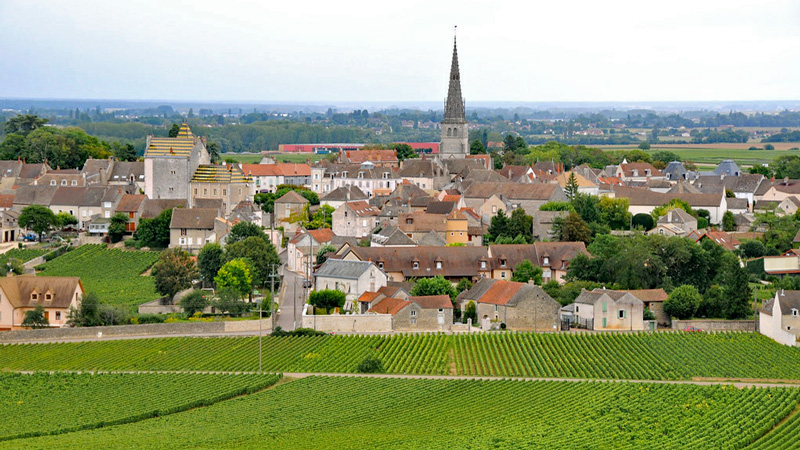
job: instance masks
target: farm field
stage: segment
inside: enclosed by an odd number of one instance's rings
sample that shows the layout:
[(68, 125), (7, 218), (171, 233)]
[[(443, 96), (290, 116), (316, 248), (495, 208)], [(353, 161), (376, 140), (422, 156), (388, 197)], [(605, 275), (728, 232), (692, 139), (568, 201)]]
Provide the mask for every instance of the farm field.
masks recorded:
[(0, 441), (32, 436), (61, 434), (73, 431), (136, 421), (152, 417), (171, 414), (200, 406), (208, 405), (270, 386), (279, 380), (278, 376), (272, 375), (161, 374), (99, 374), (47, 373), (19, 374), (7, 373), (0, 376)]
[[(365, 358), (373, 355), (381, 360), (386, 373), (399, 374), (653, 380), (685, 380), (697, 377), (742, 379), (746, 378), (800, 380), (800, 350), (778, 344), (763, 335), (748, 333), (704, 333), (662, 332), (658, 333), (566, 333), (556, 334), (510, 333), (458, 335), (331, 336), (313, 337), (265, 337), (263, 341), (264, 355), (264, 370), (274, 372), (352, 373)], [(149, 370), (172, 371), (256, 371), (258, 366), (258, 337), (225, 337), (221, 338), (170, 338), (42, 344), (15, 344), (0, 347), (0, 370)]]
[[(800, 143), (772, 143), (777, 150), (748, 150), (749, 147), (754, 146), (763, 148), (763, 144), (758, 143), (754, 144), (720, 143), (716, 144), (655, 144), (647, 153), (651, 154), (658, 151), (668, 151), (676, 154), (684, 161), (690, 161), (700, 164), (717, 164), (725, 159), (732, 159), (742, 166), (751, 166), (755, 164), (771, 164), (778, 156), (793, 155), (800, 156), (800, 152), (796, 150), (789, 150), (789, 148), (800, 147)], [(637, 149), (637, 146), (595, 146), (605, 151), (632, 150)]]
[(0, 255), (0, 265), (5, 265), (9, 259), (18, 259), (24, 263), (40, 256), (42, 256), (54, 250), (55, 249), (32, 249), (26, 248), (24, 249), (14, 248)]
[(43, 271), (40, 275), (51, 276), (79, 276), (86, 291), (96, 293), (101, 301), (113, 305), (123, 305), (133, 307), (137, 305), (160, 297), (156, 291), (153, 279), (148, 276), (140, 276), (158, 259), (159, 253), (146, 251), (131, 251), (115, 249), (107, 249), (104, 245), (93, 244), (82, 246), (37, 267)]
[[(457, 448), (542, 449), (570, 448), (593, 449), (742, 449), (762, 438), (769, 441), (772, 428), (795, 409), (800, 398), (800, 390), (791, 388), (738, 389), (734, 387), (624, 383), (453, 380), (309, 377), (281, 384), (275, 388), (201, 408), (132, 423), (65, 434), (0, 442), (0, 448), (157, 448), (382, 449), (450, 449)], [(796, 445), (797, 432), (790, 434), (794, 439), (781, 449)]]

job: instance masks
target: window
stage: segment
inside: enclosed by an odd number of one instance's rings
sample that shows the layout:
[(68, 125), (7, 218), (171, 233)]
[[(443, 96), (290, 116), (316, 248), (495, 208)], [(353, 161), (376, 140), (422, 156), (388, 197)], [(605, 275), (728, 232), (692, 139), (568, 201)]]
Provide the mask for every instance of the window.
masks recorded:
[(176, 175), (176, 171), (175, 170), (171, 170), (171, 174), (174, 175)]
[(74, 179), (71, 183), (72, 186), (77, 186), (77, 181), (75, 180)]
[(451, 232), (451, 236), (454, 236), (454, 232)]
[(576, 313), (579, 312), (579, 307), (577, 304), (575, 307), (575, 311)]
[(359, 172), (357, 177), (358, 179), (362, 179), (364, 178), (364, 174), (363, 172)]
[(435, 262), (436, 268), (437, 269), (442, 269), (442, 263), (441, 261), (437, 261)]
[(497, 213), (497, 209), (498, 209), (496, 205), (493, 205), (492, 208), (492, 214), (496, 214)]
[(412, 324), (416, 324), (417, 318), (417, 311), (415, 310), (411, 310), (410, 315), (410, 323)]
[(607, 312), (607, 302), (603, 302), (602, 307), (602, 312)]
[(204, 196), (208, 195), (208, 189), (206, 188), (204, 188), (203, 193)]
[(32, 293), (31, 294), (31, 299), (34, 300), (38, 300), (38, 293), (34, 292)]
[(57, 184), (56, 180), (51, 180), (50, 183), (51, 186), (56, 186)]
[(222, 189), (222, 194), (223, 196), (227, 195), (227, 189)]
[(61, 313), (60, 311), (56, 311), (55, 316), (56, 320), (61, 320)]
[(382, 262), (378, 262), (378, 266), (380, 269), (384, 269), (384, 263)]
[(187, 234), (187, 230), (186, 228), (182, 228), (181, 230), (180, 228), (180, 235), (182, 236), (186, 236)]
[(110, 211), (105, 211), (104, 213), (104, 217), (106, 218), (110, 218)]
[(480, 264), (481, 269), (486, 269), (486, 261), (481, 261), (481, 266)]
[(217, 194), (217, 190), (215, 187), (212, 191), (212, 195), (216, 196)]
[(186, 238), (182, 237), (179, 240), (179, 244), (182, 245), (186, 245)]
[(198, 189), (196, 188), (194, 188), (194, 195), (197, 195), (198, 193)]
[(168, 190), (168, 192), (173, 192), (174, 190), (174, 188), (173, 187), (169, 187)]
[(792, 316), (798, 316), (798, 310), (793, 308), (792, 311)]
[(506, 267), (507, 260), (505, 259), (501, 259), (500, 261), (501, 267)]
[(506, 278), (506, 273), (505, 271), (501, 271), (501, 278), (504, 279)]
[(549, 257), (545, 256), (543, 259), (543, 265), (549, 265)]
[(61, 185), (63, 186), (67, 186), (67, 181), (68, 180), (64, 179), (62, 180), (61, 181)]
[(419, 262), (415, 261), (413, 263), (413, 269), (419, 269)]
[(388, 179), (388, 177), (389, 173), (387, 172), (383, 172), (382, 174), (382, 178), (387, 179)]
[(367, 226), (367, 220), (365, 219), (363, 220), (362, 221), (362, 226), (365, 227)]
[(618, 318), (621, 319), (622, 319), (626, 318), (626, 311), (624, 310), (619, 310), (618, 313)]

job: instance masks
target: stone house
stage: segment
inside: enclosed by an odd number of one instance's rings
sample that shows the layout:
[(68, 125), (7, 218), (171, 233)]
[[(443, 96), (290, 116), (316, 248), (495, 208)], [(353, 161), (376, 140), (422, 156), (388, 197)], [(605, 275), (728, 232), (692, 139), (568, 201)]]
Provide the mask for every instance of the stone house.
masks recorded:
[(379, 220), (380, 210), (364, 201), (354, 201), (345, 203), (333, 212), (332, 219), (332, 225), (334, 233), (339, 236), (348, 236), (360, 238), (370, 236), (372, 231), (377, 227)]
[(317, 229), (300, 232), (287, 241), (287, 266), (290, 271), (297, 271), (301, 273), (308, 273), (309, 265), (309, 260), (308, 256), (311, 255), (312, 265), (316, 264), (316, 254), (322, 247), (331, 242), (336, 235), (328, 228)]
[(562, 283), (568, 269), (570, 261), (579, 254), (589, 255), (583, 242), (535, 242), (531, 244), (496, 244), (490, 245), (486, 261), (487, 266), (491, 271), (491, 279), (510, 280), (517, 265), (525, 260), (529, 260), (535, 266), (541, 267), (543, 271), (543, 282), (554, 280)]
[(667, 326), (670, 322), (670, 316), (663, 311), (663, 303), (667, 300), (668, 296), (666, 292), (660, 288), (658, 289), (624, 290), (620, 292), (626, 292), (631, 294), (643, 302), (645, 308), (646, 308), (653, 312), (656, 318), (656, 322), (660, 325)]
[(664, 174), (649, 163), (641, 162), (629, 163), (624, 160), (616, 169), (614, 176), (626, 182), (633, 181), (646, 181), (650, 179), (667, 179)]
[(775, 297), (764, 303), (759, 313), (759, 332), (769, 337), (782, 344), (792, 346), (797, 346), (797, 342), (800, 337), (800, 291), (790, 291), (780, 290), (776, 292)]
[(548, 331), (554, 331), (558, 330), (560, 319), (559, 314), (560, 304), (550, 297), (541, 287), (531, 284), (486, 278), (482, 278), (470, 289), (461, 293), (457, 298), (457, 303), (463, 312), (470, 301), (474, 302), (480, 327), (484, 329), (489, 329), (499, 327), (501, 323), (505, 323), (507, 328), (515, 330)]
[(311, 188), (311, 168), (308, 164), (282, 163), (275, 164), (240, 164), (240, 169), (245, 176), (252, 179), (254, 188), (256, 192), (268, 192), (272, 193), (276, 192), (278, 186), (284, 184), (307, 187)]
[(45, 317), (49, 322), (51, 327), (64, 327), (67, 323), (69, 309), (78, 307), (85, 292), (79, 277), (53, 277), (28, 275), (12, 276), (0, 278), (0, 330), (23, 329), (22, 324), (26, 312), (34, 310), (39, 304), (45, 308)]
[(331, 190), (346, 186), (356, 186), (370, 198), (381, 195), (387, 195), (394, 190), (399, 180), (396, 169), (388, 167), (379, 167), (369, 162), (365, 162), (361, 164), (332, 165), (326, 169), (326, 176), (329, 180), (329, 185)]
[(432, 296), (417, 296), (404, 299), (396, 297), (386, 297), (376, 303), (368, 312), (379, 314), (390, 314), (392, 318), (392, 330), (397, 331), (448, 331), (453, 323), (453, 306), (449, 295), (436, 295)]
[(407, 159), (402, 162), (402, 166), (397, 173), (397, 177), (403, 180), (407, 180), (423, 190), (441, 190), (445, 185), (451, 181), (449, 172), (440, 159)]
[(345, 306), (344, 310), (353, 310), (354, 302), (366, 291), (375, 291), (387, 285), (387, 275), (376, 265), (369, 261), (360, 261), (329, 259), (314, 272), (315, 290), (335, 289), (345, 293), (348, 302)]
[(369, 196), (356, 186), (349, 185), (339, 187), (321, 197), (320, 202), (321, 205), (327, 205), (335, 209), (337, 209), (345, 203), (353, 201), (369, 201)]
[(19, 212), (9, 209), (0, 211), (0, 220), (3, 228), (0, 231), (2, 238), (2, 242), (16, 242), (17, 239), (21, 234), (18, 223)]
[(589, 291), (582, 289), (581, 294), (576, 298), (574, 314), (577, 319), (579, 325), (591, 329), (601, 331), (605, 330), (612, 331), (622, 330), (639, 331), (644, 329), (643, 315), (644, 303), (629, 292), (600, 289)]
[(146, 196), (138, 194), (123, 194), (115, 209), (115, 213), (121, 213), (128, 216), (128, 222), (126, 226), (126, 232), (131, 233), (135, 232), (142, 214)]
[[(567, 201), (568, 199), (562, 188), (557, 183), (535, 184), (529, 184), (505, 182), (473, 182), (464, 192), (463, 196), (467, 206), (485, 214), (484, 203), (494, 195), (508, 206), (506, 213), (518, 208), (522, 208), (529, 214), (539, 210), (542, 204), (552, 201)], [(497, 214), (495, 210), (492, 214)], [(500, 205), (497, 205), (500, 210)]]
[(778, 208), (783, 215), (794, 215), (800, 207), (800, 197), (792, 196), (788, 196), (781, 201), (778, 205)]
[(389, 281), (402, 282), (410, 278), (434, 277), (441, 275), (456, 285), (463, 277), (473, 281), (481, 277), (489, 277), (490, 271), (487, 264), (482, 264), (481, 260), (488, 261), (488, 247), (442, 247), (430, 246), (408, 247), (359, 247), (346, 244), (333, 256), (342, 260), (365, 261), (373, 262), (386, 273)]
[[(14, 197), (12, 209), (19, 212), (27, 206), (35, 204), (49, 206), (54, 195), (59, 188), (50, 186), (22, 185), (17, 188)], [(76, 212), (77, 208), (74, 209)]]
[(63, 212), (73, 215), (78, 221), (78, 228), (87, 229), (90, 222), (94, 219), (103, 218), (108, 219), (115, 211), (117, 205), (124, 194), (119, 187), (88, 186), (84, 187), (58, 187), (50, 200), (49, 207), (55, 214)]
[(197, 253), (207, 242), (216, 242), (215, 228), (215, 224), (218, 213), (217, 209), (201, 208), (177, 208), (173, 210), (170, 226), (170, 248), (180, 248), (190, 252)]
[(176, 138), (147, 136), (144, 159), (145, 195), (151, 199), (190, 199), (189, 181), (199, 166), (203, 164), (210, 164), (210, 156), (206, 148), (205, 140), (194, 136), (187, 123), (183, 123)]
[(190, 207), (201, 207), (200, 200), (221, 200), (221, 214), (227, 217), (235, 206), (244, 201), (252, 199), (255, 192), (252, 181), (236, 165), (200, 165), (196, 170), (190, 181), (190, 192), (189, 203)]
[(403, 300), (408, 299), (409, 295), (407, 291), (400, 287), (387, 285), (377, 290), (379, 291), (365, 291), (358, 299), (359, 308), (358, 311), (361, 314), (365, 314), (372, 308), (385, 298), (397, 298)]
[(634, 215), (640, 213), (651, 214), (654, 209), (669, 202), (673, 199), (679, 199), (685, 201), (695, 209), (704, 209), (709, 211), (710, 219), (710, 223), (715, 224), (721, 223), (723, 215), (727, 210), (727, 203), (724, 191), (709, 194), (683, 193), (659, 193), (651, 191), (647, 189), (622, 186), (613, 186), (613, 192), (615, 197), (624, 197), (629, 199), (629, 208), (628, 212)]
[(303, 196), (292, 190), (275, 200), (274, 205), (274, 218), (275, 226), (284, 226), (284, 235), (293, 235), (299, 227), (298, 219), (304, 214), (305, 207), (309, 205), (309, 201)]
[(399, 163), (395, 150), (390, 149), (384, 150), (371, 149), (369, 150), (344, 150), (339, 153), (338, 161), (343, 164), (361, 164), (366, 162), (370, 162), (376, 166), (385, 167), (397, 167)]

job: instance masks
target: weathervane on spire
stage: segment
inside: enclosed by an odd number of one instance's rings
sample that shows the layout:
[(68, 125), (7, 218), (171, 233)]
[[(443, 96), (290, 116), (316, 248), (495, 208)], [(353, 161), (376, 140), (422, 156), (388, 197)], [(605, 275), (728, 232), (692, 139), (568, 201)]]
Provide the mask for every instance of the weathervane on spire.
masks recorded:
[(454, 25), (454, 46), (456, 43), (456, 39), (457, 25)]

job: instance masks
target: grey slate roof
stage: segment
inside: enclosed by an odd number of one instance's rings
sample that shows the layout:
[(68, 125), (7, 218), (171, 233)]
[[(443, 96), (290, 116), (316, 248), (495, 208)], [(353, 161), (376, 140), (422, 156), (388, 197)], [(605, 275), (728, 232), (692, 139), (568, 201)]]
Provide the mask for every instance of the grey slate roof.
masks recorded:
[(352, 185), (344, 186), (337, 188), (323, 196), (320, 200), (323, 201), (343, 201), (366, 200), (369, 198), (359, 187)]
[(319, 267), (315, 273), (315, 277), (324, 277), (350, 279), (357, 279), (365, 272), (366, 272), (373, 263), (369, 261), (354, 261), (346, 260), (328, 259), (323, 265)]
[(724, 174), (730, 176), (740, 176), (741, 172), (737, 164), (732, 160), (728, 159), (723, 161), (715, 168), (714, 173), (718, 175)]

